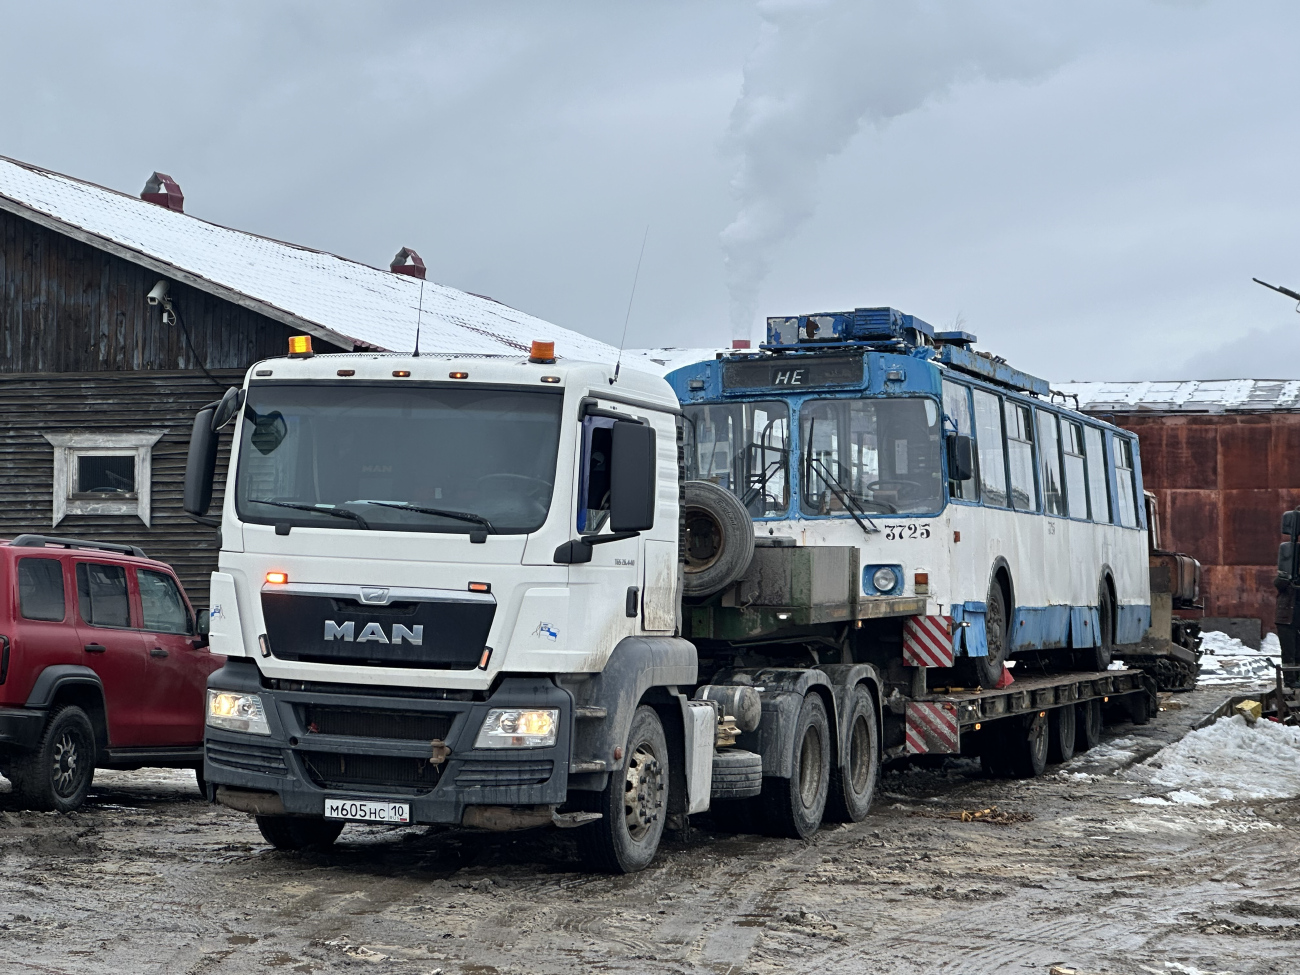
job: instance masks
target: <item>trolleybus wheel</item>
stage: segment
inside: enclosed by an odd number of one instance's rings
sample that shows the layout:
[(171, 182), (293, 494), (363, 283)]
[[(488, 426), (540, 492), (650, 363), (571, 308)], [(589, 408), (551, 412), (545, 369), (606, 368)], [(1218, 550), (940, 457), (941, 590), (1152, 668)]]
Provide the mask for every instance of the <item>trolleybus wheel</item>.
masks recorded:
[(857, 685), (851, 694), (844, 718), (844, 725), (847, 729), (847, 739), (840, 767), (832, 769), (826, 818), (841, 822), (860, 822), (868, 813), (878, 778), (879, 766), (878, 737), (875, 711), (869, 691), (862, 685)]
[(1101, 700), (1097, 698), (1092, 698), (1076, 705), (1076, 750), (1082, 752), (1087, 751), (1096, 746), (1100, 741), (1102, 725), (1102, 715)]
[(987, 598), (985, 620), (987, 656), (973, 658), (977, 678), (981, 688), (993, 688), (1001, 678), (1003, 668), (1009, 656), (1008, 637), (1008, 612), (1007, 601), (1000, 583), (995, 577), (990, 586)]
[(1069, 704), (1049, 711), (1050, 733), (1051, 739), (1049, 757), (1052, 762), (1067, 762), (1074, 756), (1076, 748), (1076, 705)]
[(1099, 587), (1098, 617), (1099, 621), (1098, 645), (1081, 651), (1078, 656), (1079, 664), (1086, 670), (1104, 671), (1110, 666), (1113, 657), (1116, 611), (1107, 583), (1103, 580)]
[(1031, 778), (1040, 776), (1046, 767), (1050, 738), (1047, 713), (1039, 712), (1028, 719), (1015, 722), (1014, 735), (1009, 742), (1012, 746), (1009, 750), (1014, 775), (1019, 778)]
[(825, 707), (819, 695), (812, 691), (803, 699), (792, 739), (791, 778), (766, 777), (762, 797), (768, 830), (774, 835), (803, 839), (811, 837), (820, 826), (825, 810), (829, 789), (831, 747), (828, 718)]
[(584, 860), (590, 868), (609, 873), (634, 873), (648, 866), (657, 852), (667, 816), (667, 793), (670, 776), (667, 745), (661, 721), (653, 708), (642, 705), (634, 714), (627, 742), (623, 768), (613, 770), (606, 788), (597, 795), (596, 810), (602, 818), (583, 827), (580, 838)]

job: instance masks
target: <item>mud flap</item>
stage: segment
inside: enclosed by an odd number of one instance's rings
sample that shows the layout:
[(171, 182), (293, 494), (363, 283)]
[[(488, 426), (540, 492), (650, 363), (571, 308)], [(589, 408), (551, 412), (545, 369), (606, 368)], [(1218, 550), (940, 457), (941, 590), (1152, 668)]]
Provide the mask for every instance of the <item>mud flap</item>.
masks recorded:
[(955, 705), (950, 703), (908, 702), (906, 706), (906, 721), (905, 740), (908, 754), (956, 754), (960, 752), (959, 729)]
[(960, 652), (969, 657), (983, 657), (988, 655), (987, 636), (985, 621), (986, 603), (979, 601), (970, 601), (952, 606), (953, 638), (954, 655)]
[(909, 616), (904, 623), (903, 640), (904, 664), (908, 666), (937, 667), (948, 667), (953, 665), (955, 642), (952, 618), (947, 616)]
[(682, 699), (685, 736), (685, 762), (688, 799), (686, 811), (688, 815), (705, 811), (709, 808), (712, 786), (712, 771), (717, 733), (718, 710), (714, 701), (687, 701)]

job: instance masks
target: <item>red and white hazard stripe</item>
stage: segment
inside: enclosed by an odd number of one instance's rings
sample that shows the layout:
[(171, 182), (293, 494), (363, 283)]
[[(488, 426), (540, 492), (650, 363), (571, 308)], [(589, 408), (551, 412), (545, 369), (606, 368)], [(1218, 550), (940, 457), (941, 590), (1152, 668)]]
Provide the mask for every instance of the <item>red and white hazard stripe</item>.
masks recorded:
[(911, 616), (905, 620), (903, 637), (904, 663), (909, 666), (946, 667), (953, 665), (952, 629), (951, 616)]
[(960, 751), (958, 724), (955, 705), (946, 703), (910, 702), (906, 706), (906, 717), (905, 740), (909, 754), (954, 754)]

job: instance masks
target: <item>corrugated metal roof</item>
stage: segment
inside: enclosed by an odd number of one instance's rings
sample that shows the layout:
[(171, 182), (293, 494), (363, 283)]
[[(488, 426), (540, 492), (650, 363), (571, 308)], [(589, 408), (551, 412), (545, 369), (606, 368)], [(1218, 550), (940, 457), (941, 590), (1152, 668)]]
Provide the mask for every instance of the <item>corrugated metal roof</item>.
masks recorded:
[[(413, 348), (421, 284), (418, 279), (367, 266), (335, 255), (227, 228), (109, 189), (0, 156), (0, 208), (214, 294), (341, 345), (357, 344), (389, 351), (407, 351)], [(529, 315), (494, 300), (425, 281), (420, 344), (424, 350), (466, 353), (526, 352), (532, 339), (555, 340), (560, 356), (610, 363), (617, 353), (612, 346)]]
[(1080, 410), (1095, 412), (1205, 413), (1300, 411), (1300, 381), (1286, 380), (1240, 379), (1136, 382), (1086, 382), (1068, 383), (1053, 387), (1072, 397), (1077, 395)]

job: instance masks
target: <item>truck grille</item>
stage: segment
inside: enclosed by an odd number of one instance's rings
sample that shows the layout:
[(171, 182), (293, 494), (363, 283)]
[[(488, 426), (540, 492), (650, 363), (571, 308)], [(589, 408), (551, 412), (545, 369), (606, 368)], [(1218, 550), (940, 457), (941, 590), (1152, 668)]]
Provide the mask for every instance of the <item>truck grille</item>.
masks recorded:
[(456, 776), (456, 785), (469, 788), (493, 788), (514, 787), (545, 784), (552, 776), (554, 761), (546, 760), (520, 762), (468, 761), (463, 764)]
[(205, 742), (207, 759), (215, 764), (250, 771), (272, 774), (283, 774), (288, 771), (280, 748), (252, 744), (238, 743), (209, 739)]
[(356, 755), (309, 751), (300, 753), (308, 775), (319, 786), (326, 788), (356, 789), (361, 788), (379, 788), (387, 792), (395, 790), (421, 793), (431, 791), (439, 780), (443, 766), (430, 764), (427, 759), (395, 756)]
[(306, 704), (297, 707), (299, 721), (307, 733), (381, 739), (426, 741), (445, 740), (456, 715), (439, 712), (408, 711), (404, 712)]

